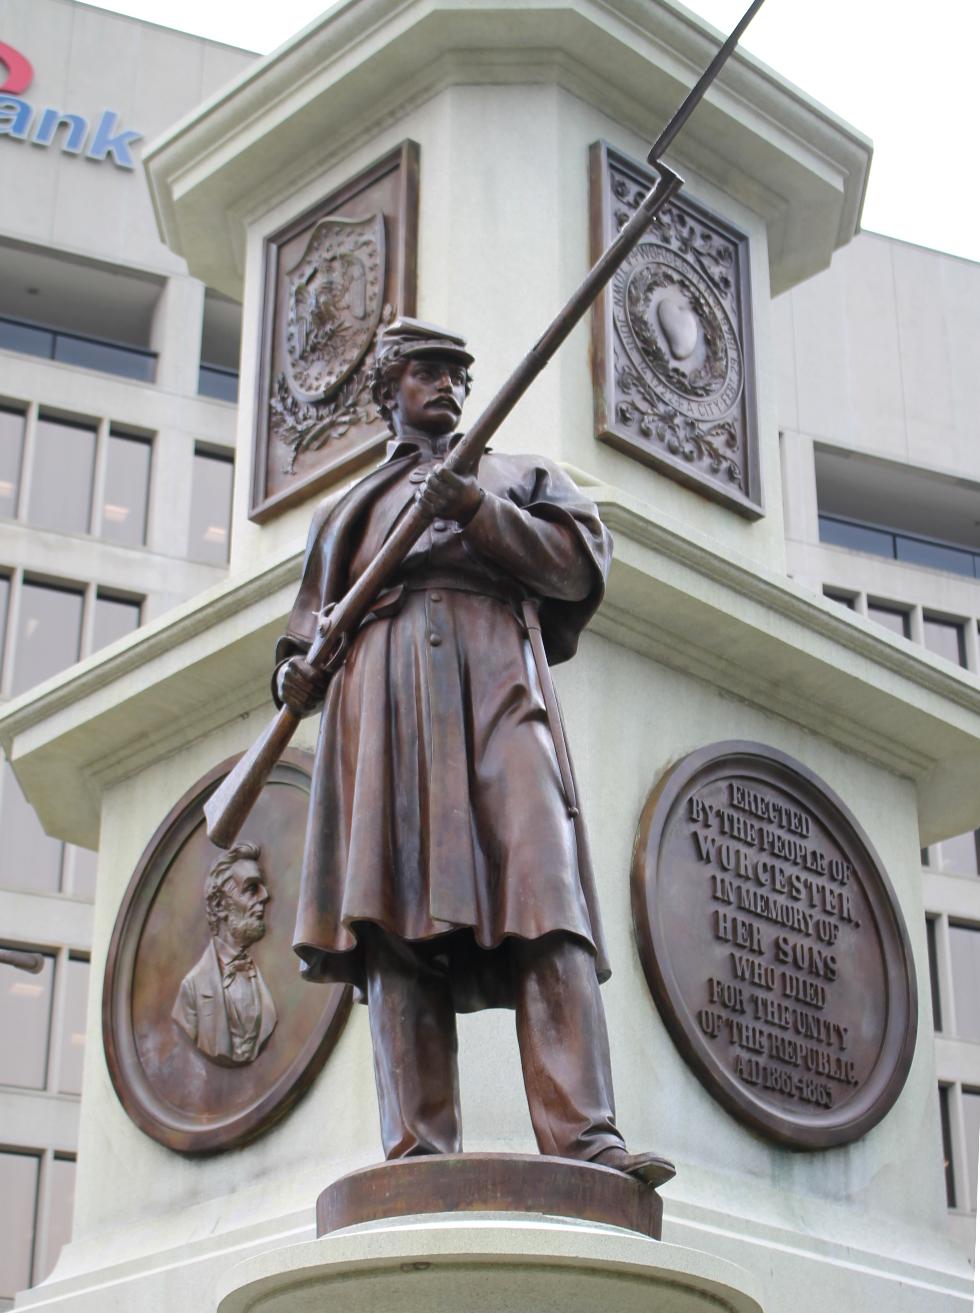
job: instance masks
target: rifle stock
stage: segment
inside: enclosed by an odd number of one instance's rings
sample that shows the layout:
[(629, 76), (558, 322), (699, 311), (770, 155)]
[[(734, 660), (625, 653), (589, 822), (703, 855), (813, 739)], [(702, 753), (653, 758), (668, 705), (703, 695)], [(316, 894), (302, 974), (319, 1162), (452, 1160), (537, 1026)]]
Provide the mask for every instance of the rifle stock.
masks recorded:
[(288, 745), (300, 721), (299, 717), (284, 706), (204, 805), (208, 837), (217, 846), (227, 848), (232, 845), (275, 765)]

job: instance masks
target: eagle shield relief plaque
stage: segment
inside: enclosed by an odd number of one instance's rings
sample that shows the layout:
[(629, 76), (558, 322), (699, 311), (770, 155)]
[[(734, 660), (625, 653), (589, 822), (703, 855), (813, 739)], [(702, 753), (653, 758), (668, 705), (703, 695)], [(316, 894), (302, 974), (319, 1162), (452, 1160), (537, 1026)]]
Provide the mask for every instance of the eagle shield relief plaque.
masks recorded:
[[(316, 225), (300, 262), (287, 272), (288, 313), (285, 325), (285, 369), (276, 386), (301, 403), (322, 403), (331, 399), (344, 385), (368, 351), (382, 316), (382, 278), (385, 266), (385, 236), (383, 216), (379, 213), (362, 220), (327, 218)], [(273, 401), (274, 423), (281, 440), (297, 454), (299, 443), (287, 415), (280, 412)]]
[(381, 451), (388, 431), (370, 396), (370, 381), (377, 332), (399, 314), (414, 314), (418, 147), (406, 142), (266, 240), (265, 296), (256, 439), (253, 464), (251, 519), (261, 522), (315, 493)]

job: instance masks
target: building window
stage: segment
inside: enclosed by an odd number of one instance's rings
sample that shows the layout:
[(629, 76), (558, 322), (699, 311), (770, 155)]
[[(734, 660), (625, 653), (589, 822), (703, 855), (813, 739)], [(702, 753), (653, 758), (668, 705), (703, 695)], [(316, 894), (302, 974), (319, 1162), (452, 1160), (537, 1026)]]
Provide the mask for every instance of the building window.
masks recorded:
[(25, 412), (0, 408), (0, 516), (13, 518), (16, 514), (24, 440), (26, 417)]
[(844, 593), (828, 587), (824, 587), (822, 591), (824, 596), (829, 600), (831, 600), (848, 609), (855, 610), (855, 598), (853, 595)]
[[(53, 1269), (63, 1246), (70, 1237), (75, 1185), (75, 1161), (71, 1156), (27, 1150), (0, 1151), (0, 1196), (4, 1201), (4, 1225), (0, 1230), (0, 1308), (10, 1308), (15, 1294), (43, 1280)], [(39, 1234), (39, 1201), (43, 1191), (46, 1198), (44, 1234)]]
[(0, 574), (0, 654), (2, 654), (5, 648), (7, 621), (11, 583), (10, 576), (5, 574)]
[(898, 635), (906, 638), (910, 637), (910, 616), (908, 611), (903, 609), (869, 601), (867, 607), (867, 617), (876, 623), (882, 625)]
[(199, 449), (194, 456), (189, 543), (188, 555), (191, 559), (212, 564), (225, 564), (228, 559), (231, 513), (231, 503), (234, 466), (230, 458)]
[(962, 1211), (977, 1210), (978, 1137), (980, 1133), (980, 1089), (962, 1084), (954, 1073), (965, 1064), (970, 1072), (975, 1068), (980, 1036), (980, 924), (951, 923), (946, 913), (935, 913), (927, 919), (928, 950), (934, 1024), (944, 1037), (957, 1043), (937, 1048), (943, 1080), (939, 1088), (941, 1126), (948, 1206)]
[(967, 547), (930, 538), (906, 534), (887, 527), (821, 512), (817, 518), (820, 543), (884, 557), (903, 562), (973, 578), (980, 578), (980, 554)]
[(108, 373), (143, 382), (153, 382), (156, 371), (156, 355), (152, 352), (101, 338), (68, 332), (29, 322), (0, 316), (0, 349), (7, 350)]
[(978, 1190), (978, 1139), (980, 1135), (980, 1090), (962, 1086), (958, 1083), (950, 1082), (939, 1085), (939, 1106), (947, 1202), (949, 1208), (976, 1213)]
[(58, 893), (61, 888), (64, 844), (44, 833), (33, 809), (26, 801), (9, 763), (4, 761), (0, 794), (0, 825), (5, 839), (0, 857), (0, 886), (35, 893)]
[(90, 966), (87, 958), (62, 950), (57, 958), (50, 952), (24, 951), (22, 946), (7, 945), (7, 949), (19, 947), (23, 957), (40, 965), (40, 971), (27, 970), (0, 960), (0, 1085), (75, 1095), (80, 1095), (85, 1042), (85, 1030)]
[(91, 645), (91, 651), (97, 651), (138, 628), (141, 622), (141, 601), (118, 597), (99, 590), (96, 597)]
[(936, 937), (937, 933), (936, 919), (931, 917), (926, 920), (928, 958), (930, 979), (931, 995), (934, 1028), (936, 1032), (942, 1032), (942, 1014)]
[(151, 349), (155, 317), (166, 281), (149, 273), (47, 250), (43, 245), (33, 246), (0, 242), (0, 348), (149, 383), (155, 378), (156, 354)]
[(238, 370), (241, 341), (241, 306), (211, 289), (206, 289), (203, 310), (201, 357), (198, 386), (199, 395), (234, 403), (238, 400)]
[(105, 477), (101, 514), (100, 538), (133, 546), (142, 546), (145, 541), (152, 447), (150, 441), (111, 430), (107, 442)]
[[(0, 965), (0, 1086), (46, 1090), (49, 1094), (74, 1095), (80, 1093), (90, 964), (63, 948), (56, 954), (9, 946)], [(8, 1307), (15, 1293), (47, 1277), (70, 1234), (74, 1192), (75, 1164), (72, 1156), (34, 1148), (6, 1146), (0, 1154), (0, 1198), (3, 1202), (3, 1225), (0, 1229), (0, 1308)], [(9, 959), (20, 959), (16, 966)]]
[(25, 579), (20, 592), (20, 612), (13, 663), (12, 695), (16, 695), (58, 673), (79, 659), (81, 639), (84, 595), (81, 590)]
[[(0, 675), (0, 696), (15, 696), (62, 671), (79, 659), (132, 632), (142, 623), (143, 598), (118, 594), (91, 583), (24, 578), (18, 570), (8, 575), (0, 572), (0, 652), (7, 653)], [(12, 641), (4, 642), (7, 613), (14, 617)]]
[(939, 846), (939, 870), (950, 873), (974, 875), (980, 873), (980, 831), (970, 831), (964, 834), (944, 839)]
[(90, 966), (88, 960), (75, 956), (70, 956), (62, 966), (66, 973), (66, 985), (60, 1031), (58, 1088), (61, 1093), (80, 1095), (81, 1093)]
[(201, 361), (199, 372), (198, 391), (200, 395), (219, 400), (236, 403), (238, 398), (239, 375), (237, 371)]
[(54, 978), (54, 958), (48, 955), (37, 954), (42, 969), (34, 974), (5, 963), (0, 963), (0, 1085), (39, 1090), (46, 1089), (48, 1077), (48, 1058)]
[(33, 809), (25, 799), (10, 763), (4, 761), (0, 773), (0, 830), (3, 834), (3, 843), (0, 847), (0, 887), (36, 894), (63, 894), (84, 901), (93, 901), (95, 886), (95, 854), (46, 835)]
[(939, 1098), (942, 1148), (946, 1189), (947, 1208), (956, 1208), (956, 1191), (950, 1113), (950, 1087), (939, 1085)]
[(34, 526), (59, 532), (88, 533), (90, 525), (93, 479), (95, 464), (96, 428), (83, 423), (40, 417), (36, 426), (27, 519)]
[(47, 1213), (47, 1232), (42, 1254), (35, 1263), (34, 1284), (44, 1280), (54, 1268), (63, 1247), (71, 1239), (75, 1186), (76, 1164), (74, 1158), (67, 1155), (55, 1155), (48, 1164), (47, 1179), (48, 1208)]
[(0, 1299), (12, 1300), (16, 1293), (28, 1287), (32, 1278), (40, 1160), (36, 1154), (0, 1152), (0, 1196), (4, 1201), (4, 1224), (0, 1229)]
[(818, 518), (820, 542), (830, 545), (843, 547), (851, 550), (894, 558), (894, 536), (890, 531), (834, 516), (820, 514)]
[(964, 1128), (964, 1136), (968, 1175), (969, 1207), (972, 1212), (977, 1212), (978, 1190), (978, 1145), (980, 1145), (980, 1090), (962, 1089), (961, 1099)]
[(33, 406), (24, 411), (0, 408), (0, 515), (22, 518), (36, 528), (62, 533), (89, 534), (128, 546), (142, 546), (146, 540), (153, 443), (149, 436), (124, 431), (105, 422), (45, 414)]
[(965, 644), (962, 624), (926, 615), (923, 618), (923, 634), (925, 646), (934, 653), (960, 666), (966, 666)]
[(955, 924), (948, 924), (948, 946), (953, 992), (953, 1013), (955, 1017), (955, 1034), (957, 1038), (978, 1041), (980, 1037), (980, 926)]

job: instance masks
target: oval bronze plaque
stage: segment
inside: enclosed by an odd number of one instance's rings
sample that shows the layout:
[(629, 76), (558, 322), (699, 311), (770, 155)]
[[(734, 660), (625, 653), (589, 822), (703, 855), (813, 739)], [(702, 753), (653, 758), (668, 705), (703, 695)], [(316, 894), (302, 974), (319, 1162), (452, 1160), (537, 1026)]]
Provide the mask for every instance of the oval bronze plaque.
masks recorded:
[(108, 953), (103, 992), (103, 1037), (108, 1066), (117, 1093), (130, 1118), (150, 1137), (184, 1154), (213, 1152), (239, 1146), (269, 1129), (303, 1094), (325, 1062), (348, 1015), (352, 992), (343, 986), (313, 986), (302, 981), (291, 948), (309, 797), (311, 756), (289, 750), (272, 772), (235, 847), (225, 854), (207, 840), (202, 806), (238, 759), (225, 761), (196, 783), (164, 819), (138, 863), (117, 917)]
[(648, 799), (637, 833), (632, 875), (634, 921), (645, 975), (676, 1044), (710, 1093), (741, 1121), (783, 1144), (802, 1149), (827, 1148), (856, 1140), (884, 1117), (901, 1091), (911, 1063), (916, 1033), (916, 989), (913, 963), (904, 922), (888, 877), (861, 827), (842, 801), (805, 766), (764, 745), (738, 741), (715, 744), (687, 756), (667, 773)]

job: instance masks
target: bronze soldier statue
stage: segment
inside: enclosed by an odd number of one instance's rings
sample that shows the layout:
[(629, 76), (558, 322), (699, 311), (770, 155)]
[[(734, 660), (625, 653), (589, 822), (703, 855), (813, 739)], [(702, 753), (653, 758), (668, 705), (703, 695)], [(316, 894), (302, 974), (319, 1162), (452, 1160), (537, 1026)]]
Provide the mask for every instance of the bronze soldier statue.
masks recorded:
[[(569, 658), (601, 599), (612, 545), (595, 507), (557, 466), (543, 458), (486, 452), (476, 476), (454, 474), (439, 464), (455, 443), (473, 359), (463, 338), (421, 321), (401, 318), (381, 335), (376, 358), (373, 395), (392, 432), (387, 460), (350, 490), (325, 502), (313, 518), (300, 590), (276, 657), (275, 699), (301, 716), (322, 708), (294, 948), (307, 980), (352, 983), (368, 1006), (386, 1158), (461, 1151), (455, 1013), (495, 1006), (513, 1007), (533, 1130), (542, 1153), (612, 1166), (656, 1185), (674, 1175), (671, 1165), (654, 1154), (629, 1154), (615, 1122), (608, 1042), (598, 985), (608, 974), (591, 866), (548, 666)], [(305, 660), (320, 614), (344, 596), (415, 500), (432, 520), (354, 635), (343, 663), (328, 679)]]

